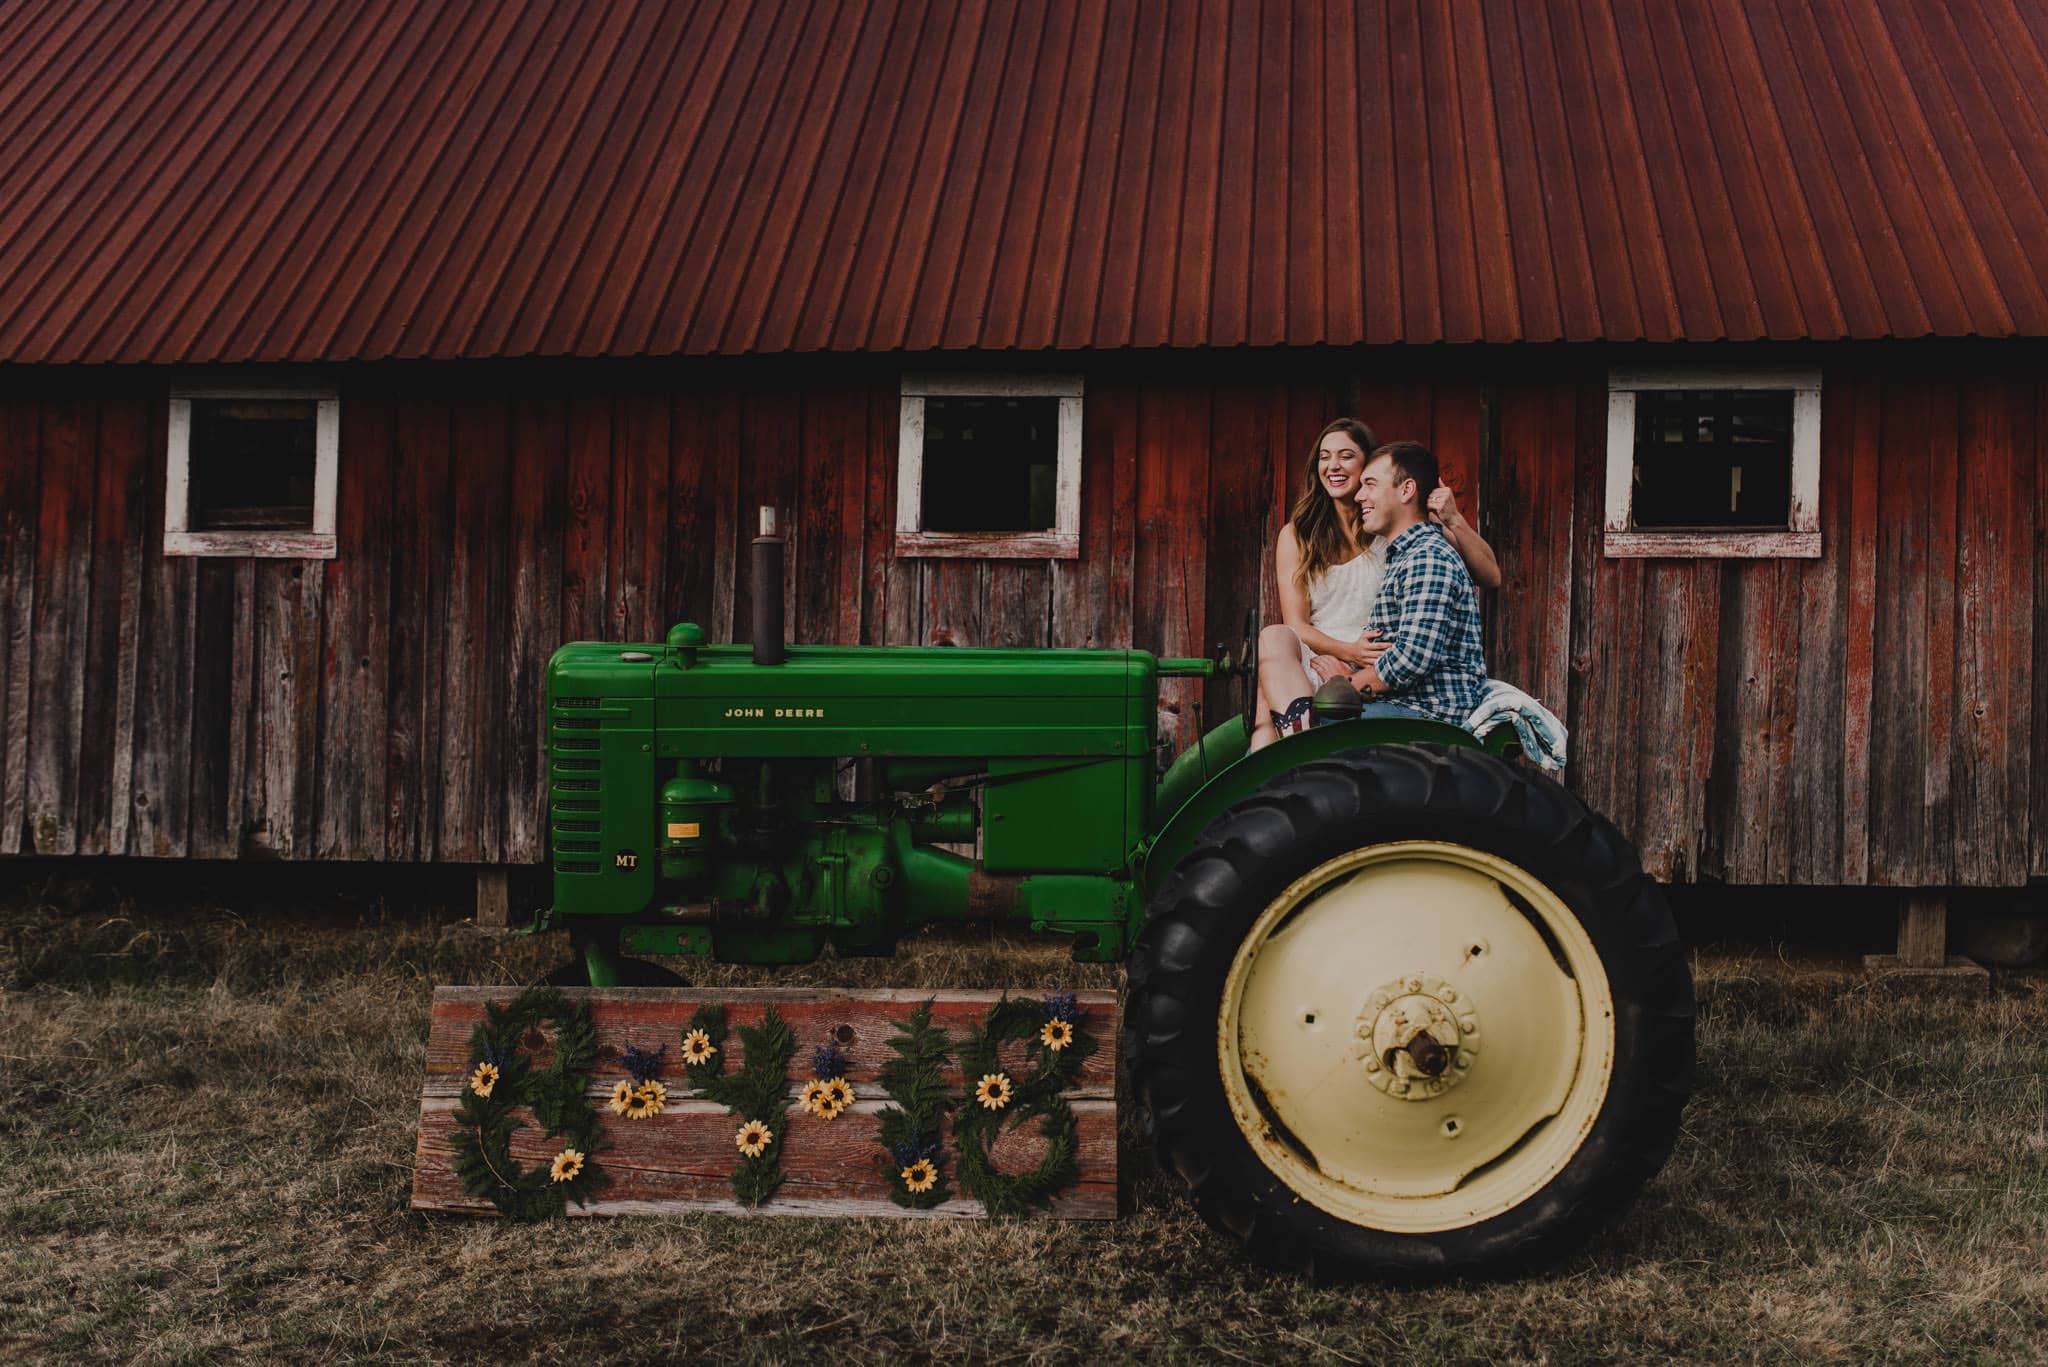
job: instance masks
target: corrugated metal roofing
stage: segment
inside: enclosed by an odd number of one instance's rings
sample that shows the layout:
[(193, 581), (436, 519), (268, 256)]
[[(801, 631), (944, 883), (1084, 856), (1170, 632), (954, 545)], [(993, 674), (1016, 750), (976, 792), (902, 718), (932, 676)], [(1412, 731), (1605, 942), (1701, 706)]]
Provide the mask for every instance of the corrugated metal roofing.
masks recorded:
[(2037, 0), (1019, 0), (678, 0), (674, 3), (397, 0), (0, 0), (0, 361), (65, 363), (1539, 340), (2048, 335), (2048, 10)]

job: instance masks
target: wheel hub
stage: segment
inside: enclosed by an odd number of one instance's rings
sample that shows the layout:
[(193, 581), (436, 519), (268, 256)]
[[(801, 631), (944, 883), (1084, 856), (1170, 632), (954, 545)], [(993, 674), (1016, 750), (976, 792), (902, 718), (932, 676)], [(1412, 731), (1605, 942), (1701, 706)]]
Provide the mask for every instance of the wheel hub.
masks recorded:
[(1466, 1078), (1479, 1051), (1479, 1021), (1475, 1005), (1448, 982), (1431, 975), (1417, 973), (1398, 978), (1376, 989), (1367, 999), (1355, 1033), (1364, 1044), (1360, 1057), (1367, 1081), (1383, 1093), (1410, 1101), (1426, 1101), (1443, 1095)]

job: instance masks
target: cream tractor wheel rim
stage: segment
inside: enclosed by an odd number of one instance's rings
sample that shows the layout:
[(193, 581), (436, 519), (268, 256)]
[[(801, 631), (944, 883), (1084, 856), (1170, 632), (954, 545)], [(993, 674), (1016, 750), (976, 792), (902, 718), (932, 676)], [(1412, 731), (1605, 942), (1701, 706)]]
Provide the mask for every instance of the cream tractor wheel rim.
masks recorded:
[(1347, 1222), (1388, 1232), (1425, 1233), (1466, 1227), (1510, 1210), (1537, 1193), (1564, 1169), (1587, 1135), (1607, 1096), (1615, 1052), (1613, 996), (1599, 954), (1575, 915), (1554, 893), (1519, 867), (1482, 851), (1446, 842), (1409, 841), (1362, 848), (1326, 862), (1294, 882), (1265, 909), (1239, 947), (1226, 980), (1219, 1019), (1219, 1052), (1224, 1088), (1235, 1119), (1261, 1160), (1302, 1198)]

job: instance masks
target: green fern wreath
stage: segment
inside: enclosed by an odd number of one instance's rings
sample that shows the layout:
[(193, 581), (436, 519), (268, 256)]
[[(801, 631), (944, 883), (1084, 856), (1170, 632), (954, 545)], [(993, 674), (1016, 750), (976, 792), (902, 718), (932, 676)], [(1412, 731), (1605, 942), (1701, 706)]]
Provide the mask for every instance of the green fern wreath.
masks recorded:
[[(991, 1216), (1021, 1214), (1048, 1206), (1056, 1194), (1079, 1179), (1078, 1124), (1064, 1095), (1097, 1045), (1086, 1030), (1074, 994), (1062, 994), (1041, 1001), (1003, 999), (991, 1006), (980, 1024), (973, 1026), (960, 1056), (968, 1090), (953, 1130), (960, 1187), (982, 1202)], [(1047, 1147), (1039, 1166), (1026, 1173), (1006, 1174), (995, 1169), (989, 1151), (1007, 1123), (1012, 1129), (1036, 1118)], [(1002, 1043), (1024, 1040), (1029, 1070), (1019, 1079), (1002, 1070), (997, 1050)]]
[[(489, 1199), (509, 1219), (534, 1220), (561, 1216), (571, 1199), (584, 1206), (610, 1182), (594, 1155), (603, 1145), (600, 1117), (585, 1095), (596, 1060), (596, 1042), (589, 1011), (550, 986), (528, 988), (506, 1008), (489, 1001), (470, 1038), (470, 1071), (455, 1113), (454, 1168), (468, 1194)], [(510, 1138), (523, 1124), (513, 1113), (527, 1107), (546, 1135), (562, 1137), (561, 1147), (548, 1166), (523, 1169), (510, 1153)], [(522, 1037), (546, 1023), (555, 1026), (554, 1058), (545, 1069), (534, 1069), (531, 1053), (521, 1047)]]

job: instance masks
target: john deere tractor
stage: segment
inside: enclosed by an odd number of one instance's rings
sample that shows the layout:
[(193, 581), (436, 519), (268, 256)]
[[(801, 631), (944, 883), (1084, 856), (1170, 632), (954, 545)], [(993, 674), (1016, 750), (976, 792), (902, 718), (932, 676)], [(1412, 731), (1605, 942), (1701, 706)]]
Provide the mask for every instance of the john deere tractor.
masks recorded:
[(783, 645), (779, 539), (756, 541), (754, 643), (718, 646), (685, 622), (658, 645), (569, 644), (550, 660), (546, 706), (554, 898), (543, 924), (567, 928), (578, 955), (566, 979), (602, 986), (676, 980), (637, 955), (699, 955), (763, 965), (837, 954), (887, 954), (904, 934), (934, 922), (997, 922), (1070, 938), (1076, 959), (1127, 964), (1123, 1073), (1153, 1145), (1206, 1219), (1264, 1263), (1319, 1272), (1452, 1273), (1526, 1264), (1573, 1246), (1626, 1206), (1669, 1155), (1688, 1093), (1693, 1051), (1693, 985), (1667, 906), (1626, 837), (1559, 784), (1502, 754), (1505, 739), (1420, 720), (1337, 719), (1249, 754), (1244, 716), (1232, 716), (1161, 768), (1157, 726), (1159, 680), (1246, 671), (1245, 659), (1161, 659), (1142, 651)]

